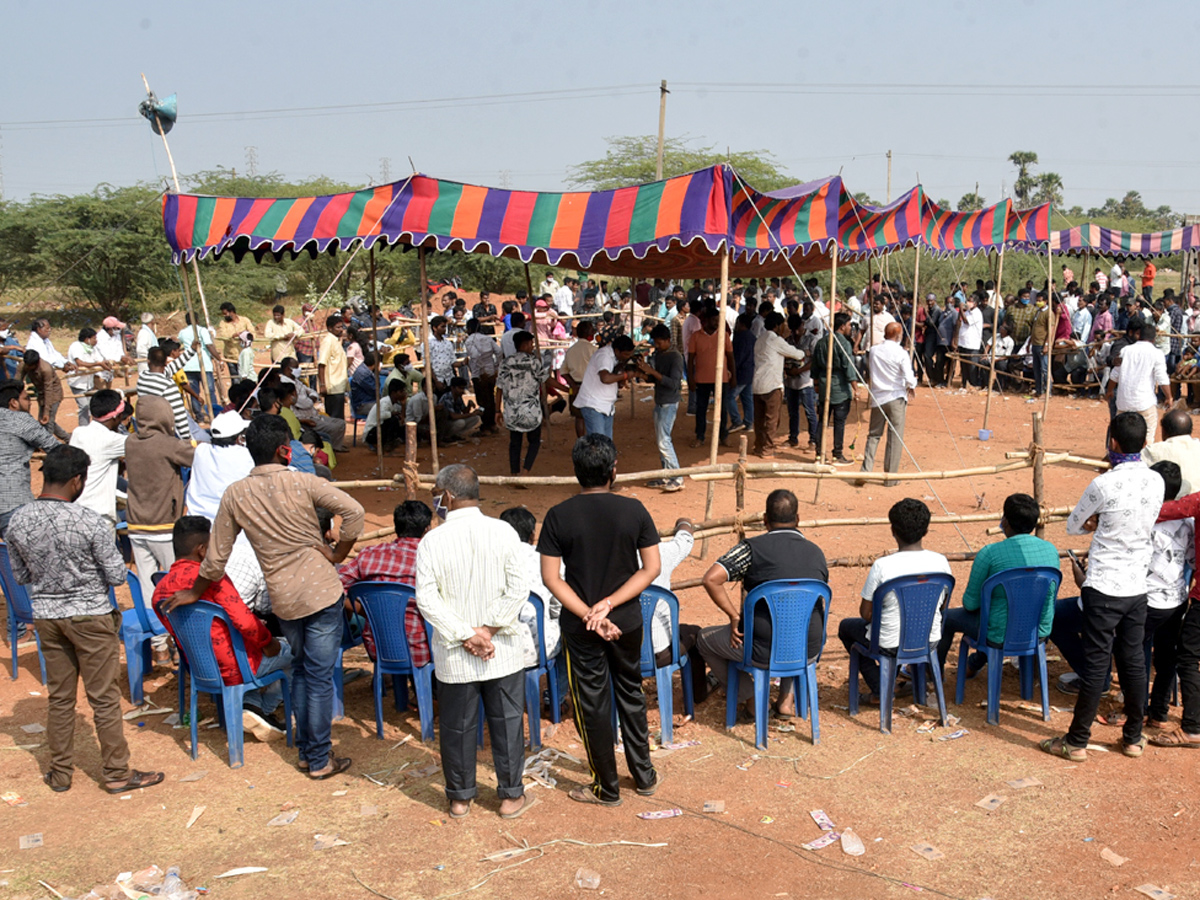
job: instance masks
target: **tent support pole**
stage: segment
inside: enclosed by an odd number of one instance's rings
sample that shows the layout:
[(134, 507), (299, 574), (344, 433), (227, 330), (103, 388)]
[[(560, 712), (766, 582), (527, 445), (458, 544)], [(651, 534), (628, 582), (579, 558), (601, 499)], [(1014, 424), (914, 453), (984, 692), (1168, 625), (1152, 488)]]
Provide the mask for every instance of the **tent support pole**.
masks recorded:
[(914, 361), (916, 345), (915, 335), (916, 315), (920, 303), (919, 294), (920, 248), (919, 242), (915, 247), (914, 278), (912, 294), (913, 300), (910, 312), (910, 325), (908, 338), (910, 345), (910, 367)]
[(1048, 330), (1045, 357), (1046, 373), (1044, 386), (1045, 390), (1042, 415), (1043, 424), (1048, 418), (1048, 412), (1053, 383), (1053, 361), (1052, 357), (1057, 328), (1058, 310), (1054, 301), (1054, 284), (1052, 262), (1052, 250), (1049, 242), (1047, 242), (1047, 254)]
[(438, 452), (432, 365), (430, 358), (430, 329), (428, 311), (428, 283), (426, 265), (426, 248), (418, 247), (421, 307), (420, 312), (424, 359), (423, 357), (425, 389), (429, 408), (428, 412), (431, 448), (432, 467), (435, 475), (440, 471)]
[[(382, 420), (380, 374), (381, 366), (378, 331), (378, 310), (376, 290), (376, 270), (373, 246), (369, 251), (370, 309), (372, 320), (372, 345), (374, 353), (374, 378), (377, 426), (376, 442), (378, 457), (378, 470), (380, 478), (385, 477), (382, 432)], [(354, 412), (352, 408), (352, 421), (356, 429), (358, 424), (354, 419)], [(367, 437), (364, 432), (364, 442)]]
[[(829, 440), (826, 432), (830, 424), (829, 419), (833, 362), (835, 350), (834, 304), (837, 288), (837, 247), (835, 243), (831, 248), (831, 280), (828, 327), (829, 339), (825, 378), (825, 395), (822, 404), (823, 411), (818, 424), (821, 432), (819, 440), (820, 448), (817, 463), (825, 464)], [(817, 478), (813, 503), (818, 502), (822, 480)]]
[[(638, 339), (636, 331), (635, 320), (636, 301), (637, 289), (636, 280), (635, 279), (632, 291), (631, 289), (630, 308), (630, 337), (636, 343)], [(632, 379), (626, 383), (629, 389), (630, 409), (630, 417), (632, 421), (636, 416), (636, 380)]]
[[(714, 465), (717, 459), (723, 413), (723, 389), (726, 364), (725, 337), (726, 324), (724, 312), (727, 302), (729, 286), (730, 251), (727, 244), (722, 255), (720, 273), (721, 283), (719, 299), (720, 305), (719, 309), (717, 339), (717, 351), (714, 382), (714, 411), (710, 443), (709, 464)], [(705, 510), (705, 521), (710, 518), (713, 504), (715, 483), (709, 482), (707, 490)], [(702, 542), (701, 559), (707, 554), (707, 538)], [(702, 410), (697, 407), (697, 416), (704, 416), (707, 410)]]
[(1002, 244), (998, 259), (997, 272), (997, 278), (995, 284), (995, 301), (993, 305), (993, 315), (992, 344), (989, 363), (989, 374), (986, 398), (984, 419), (982, 428), (986, 431), (988, 427), (994, 382), (996, 377), (996, 343), (998, 338), (999, 318), (1000, 308), (1003, 304), (1002, 279), (1005, 246)]
[(210, 414), (210, 421), (216, 414), (213, 398), (209, 389), (209, 383), (204, 362), (204, 355), (206, 351), (200, 337), (200, 328), (194, 311), (186, 266), (180, 265), (186, 309), (191, 322), (192, 332), (194, 336), (201, 345), (196, 355), (200, 373), (200, 382), (202, 396)]

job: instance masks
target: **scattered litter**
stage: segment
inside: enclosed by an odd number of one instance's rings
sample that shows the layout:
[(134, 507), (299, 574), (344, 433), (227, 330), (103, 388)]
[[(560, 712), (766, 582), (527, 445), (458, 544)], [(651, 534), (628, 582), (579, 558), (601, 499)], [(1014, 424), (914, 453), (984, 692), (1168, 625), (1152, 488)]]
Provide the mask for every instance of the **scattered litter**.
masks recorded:
[(833, 704), (831, 708), (847, 711), (849, 710), (849, 707), (835, 704)]
[(827, 832), (810, 842), (801, 844), (802, 849), (813, 851), (822, 849), (836, 842), (840, 839), (840, 835), (836, 832)]
[(760, 757), (756, 754), (754, 754), (737, 766), (738, 770), (746, 771), (756, 764)]
[(37, 848), (43, 846), (43, 833), (33, 833), (35, 834), (24, 835), (19, 838), (19, 849), (24, 850)]
[(554, 748), (545, 748), (538, 753), (528, 758), (525, 763), (523, 777), (527, 777), (544, 787), (551, 789), (557, 786), (557, 780), (552, 776), (553, 764), (561, 758), (580, 765), (581, 760), (569, 754)]
[(1041, 781), (1033, 777), (1025, 777), (1019, 779), (1007, 781), (1006, 784), (1012, 788), (1018, 790), (1031, 787), (1044, 785)]
[(944, 735), (937, 738), (938, 741), (943, 742), (955, 740), (967, 735), (970, 734), (969, 729), (959, 729), (947, 735)]
[(206, 806), (195, 806), (189, 818), (185, 827), (186, 829), (190, 829), (195, 822), (201, 817), (206, 810)]
[(137, 708), (123, 715), (124, 720), (129, 721), (147, 716), (162, 715), (166, 716), (174, 712), (173, 708), (159, 708), (148, 705)]
[(683, 811), (678, 808), (660, 810), (638, 813), (637, 817), (644, 820), (654, 820), (671, 818), (681, 816)]
[(792, 733), (796, 731), (796, 725), (788, 723), (777, 725), (775, 730), (781, 733)]
[(204, 778), (207, 774), (207, 770), (199, 770), (181, 777), (177, 780), (182, 783), (187, 782), (196, 782)]
[(240, 867), (229, 870), (216, 876), (217, 879), (221, 879), (238, 876), (252, 874), (263, 873), (268, 871), (267, 867), (246, 866), (248, 867)]
[(1073, 708), (1068, 707), (1052, 706), (1050, 707), (1052, 712), (1065, 713), (1073, 713)]
[(132, 793), (129, 793), (119, 796), (117, 800), (124, 801), (128, 801), (133, 799)]
[(1145, 895), (1153, 900), (1175, 900), (1175, 895), (1171, 894), (1164, 890), (1152, 884), (1147, 883), (1134, 888), (1134, 890)]
[(759, 820), (760, 824), (770, 824), (774, 822), (774, 818), (770, 816), (764, 815)]
[(945, 857), (944, 853), (938, 850), (931, 844), (922, 842), (915, 844), (910, 847), (911, 850), (924, 858), (931, 861), (941, 859)]
[(443, 864), (438, 864), (440, 865), (435, 865), (434, 868), (437, 871), (444, 871), (445, 869), (445, 865)]
[(975, 803), (976, 806), (988, 811), (995, 811), (1007, 798), (1001, 795), (991, 793)]
[(721, 800), (704, 801), (703, 810), (704, 813), (724, 813), (726, 809), (725, 801)]
[(663, 749), (673, 751), (695, 746), (699, 746), (701, 742), (698, 740), (686, 740), (688, 741), (676, 742), (668, 742), (661, 745)]
[(908, 718), (918, 716), (922, 714), (921, 708), (914, 704), (913, 704), (906, 707), (894, 710), (894, 715), (901, 718)]
[(836, 827), (829, 816), (822, 809), (810, 810), (810, 815), (819, 828), (825, 832), (830, 832), (834, 831)]
[(365, 804), (360, 805), (360, 816), (365, 817), (372, 817), (378, 815), (379, 811), (377, 805)]
[(280, 807), (280, 811), (285, 811), (297, 808), (298, 804), (294, 801), (289, 801), (284, 802)]
[(782, 788), (786, 789), (792, 787), (792, 782), (788, 781), (781, 781), (776, 783), (776, 787)]
[(428, 821), (432, 825), (440, 827), (446, 825), (446, 819), (432, 819)]
[(852, 828), (847, 827), (841, 833), (841, 846), (844, 853), (853, 856), (862, 856), (865, 852), (865, 847), (860, 837), (854, 832)]
[(1129, 859), (1119, 855), (1109, 848), (1106, 847), (1101, 850), (1100, 854), (1101, 858), (1113, 865), (1115, 867), (1120, 867)]
[(440, 770), (440, 766), (436, 762), (420, 769), (414, 770), (408, 773), (409, 776), (415, 779), (419, 779), (431, 776)]
[(337, 797), (347, 796), (348, 791), (344, 789), (332, 792), (332, 796)]
[(401, 740), (390, 748), (390, 750), (394, 750), (408, 743), (412, 738), (412, 734), (407, 735)]
[(297, 820), (299, 813), (299, 809), (293, 809), (289, 811), (280, 813), (266, 823), (267, 826), (272, 827), (284, 826), (292, 824)]
[(32, 723), (19, 726), (22, 731), (28, 734), (36, 734), (43, 733), (47, 730), (44, 725), (40, 723)]
[(959, 724), (961, 721), (960, 717), (950, 714), (948, 714), (946, 718), (946, 723), (948, 727), (953, 727)]
[(312, 849), (315, 851), (327, 849), (338, 846), (347, 845), (351, 842), (341, 839), (336, 835), (326, 835), (316, 834), (314, 837), (314, 844)]
[(41, 696), (41, 693), (37, 691), (28, 691), (29, 695), (32, 696), (37, 697)]
[(6, 804), (11, 807), (22, 807), (27, 805), (27, 802), (17, 793), (13, 791), (8, 791), (0, 795), (0, 799)]
[(26, 751), (36, 749), (40, 747), (41, 743), (37, 743), (33, 744), (22, 744), (0, 747), (0, 750)]
[(927, 720), (916, 729), (917, 733), (931, 733), (936, 729), (937, 725), (936, 720)]
[(1108, 748), (1097, 744), (1089, 743), (1085, 748), (1090, 751), (1101, 752), (1107, 753), (1109, 750)]
[(595, 890), (599, 888), (600, 882), (600, 875), (593, 870), (585, 868), (579, 868), (575, 874), (573, 881), (575, 887), (590, 890)]

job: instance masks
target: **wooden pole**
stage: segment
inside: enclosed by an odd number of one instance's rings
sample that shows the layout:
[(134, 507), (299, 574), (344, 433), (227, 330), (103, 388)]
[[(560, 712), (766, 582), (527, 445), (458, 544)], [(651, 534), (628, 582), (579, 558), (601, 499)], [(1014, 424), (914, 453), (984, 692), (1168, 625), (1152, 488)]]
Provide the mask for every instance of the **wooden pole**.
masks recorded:
[(915, 334), (916, 316), (918, 308), (923, 308), (920, 303), (919, 290), (920, 248), (919, 242), (914, 249), (915, 254), (913, 292), (913, 300), (910, 312), (910, 327), (909, 331), (910, 353), (910, 367), (913, 363), (916, 345)]
[[(376, 291), (376, 272), (374, 252), (373, 246), (369, 252), (370, 304), (373, 336), (372, 341), (375, 362), (373, 368), (376, 404), (378, 469), (380, 476), (384, 475), (384, 456), (382, 434), (380, 366), (381, 367), (378, 332), (378, 309)], [(357, 422), (353, 420), (353, 408), (352, 411), (353, 428), (357, 429)]]
[(406, 422), (405, 463), (403, 471), (403, 475), (407, 500), (416, 500), (419, 489), (419, 482), (417, 462), (417, 425), (413, 422)]
[(424, 247), (418, 247), (421, 311), (420, 315), (424, 350), (424, 373), (425, 389), (429, 408), (428, 412), (430, 433), (432, 464), (435, 475), (440, 469), (438, 451), (432, 366), (430, 358), (430, 330), (428, 312), (428, 284), (426, 268), (426, 251)]
[(660, 104), (658, 128), (656, 163), (656, 180), (661, 181), (663, 178), (665, 138), (665, 122), (667, 90), (667, 82), (664, 78), (660, 84)]
[[(837, 285), (837, 248), (836, 244), (831, 247), (831, 303), (829, 309), (830, 313), (828, 325), (829, 329), (828, 358), (826, 363), (825, 394), (822, 404), (823, 410), (820, 420), (821, 437), (819, 442), (820, 451), (816, 461), (820, 464), (825, 464), (829, 443), (829, 437), (826, 433), (830, 425), (829, 419), (833, 362), (836, 347), (835, 338), (834, 315), (832, 301), (836, 295)], [(819, 500), (821, 482), (818, 480), (814, 494), (814, 504)]]
[(201, 392), (209, 411), (210, 422), (216, 415), (215, 406), (209, 388), (204, 359), (206, 351), (204, 342), (201, 338), (200, 326), (194, 311), (186, 268), (181, 265), (182, 273), (182, 281), (187, 312), (190, 319), (193, 334), (200, 346), (196, 354), (200, 375)]
[(996, 296), (993, 311), (992, 344), (989, 363), (989, 373), (983, 425), (984, 430), (988, 429), (993, 388), (996, 370), (996, 342), (998, 338), (999, 318), (1000, 307), (1003, 305), (1002, 280), (1004, 256), (1004, 246), (1002, 243), (999, 255), (995, 292)]
[[(729, 275), (730, 253), (727, 245), (721, 257), (719, 307), (717, 334), (717, 351), (714, 381), (714, 412), (710, 445), (709, 464), (716, 465), (723, 411), (723, 389), (725, 369), (725, 310), (729, 287)], [(706, 520), (711, 514), (714, 497), (715, 485), (711, 482), (707, 487), (705, 511)], [(701, 546), (701, 558), (705, 557), (707, 550), (707, 540)], [(697, 415), (705, 415), (706, 411), (697, 407)]]
[(736, 514), (735, 519), (736, 531), (739, 541), (745, 538), (745, 526), (744, 522), (745, 506), (745, 491), (748, 437), (744, 432), (739, 437), (739, 452), (735, 480), (735, 504)]
[[(1032, 420), (1032, 434), (1034, 458), (1033, 473), (1033, 496), (1038, 505), (1039, 511), (1043, 510), (1045, 504), (1044, 475), (1045, 452), (1043, 442), (1043, 429), (1044, 413), (1034, 412)], [(1044, 536), (1044, 525), (1039, 521), (1036, 531), (1036, 536), (1040, 538)]]
[(1048, 303), (1048, 330), (1046, 352), (1046, 361), (1045, 394), (1043, 404), (1043, 418), (1047, 417), (1050, 400), (1053, 389), (1053, 351), (1054, 347), (1058, 313), (1054, 301), (1052, 257), (1051, 245), (1047, 243), (1047, 257), (1048, 277), (1047, 281)]
[[(636, 299), (636, 283), (631, 291), (630, 308), (630, 336), (636, 345), (637, 339), (635, 321)], [(636, 379), (631, 379), (626, 383), (629, 391), (630, 411), (631, 420), (636, 417)]]

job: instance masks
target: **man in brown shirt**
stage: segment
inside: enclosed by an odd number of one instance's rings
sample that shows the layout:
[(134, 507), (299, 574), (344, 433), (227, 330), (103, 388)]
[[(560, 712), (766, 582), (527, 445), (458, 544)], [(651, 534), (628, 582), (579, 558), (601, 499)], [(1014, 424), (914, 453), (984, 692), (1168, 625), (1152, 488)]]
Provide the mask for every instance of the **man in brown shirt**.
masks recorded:
[[(246, 446), (256, 464), (249, 476), (227, 487), (216, 516), (208, 550), (193, 589), (176, 593), (162, 605), (167, 611), (179, 605), (195, 602), (208, 586), (222, 577), (236, 538), (244, 530), (261, 565), (274, 612), (293, 653), (292, 701), (295, 714), (299, 767), (315, 779), (324, 779), (345, 771), (352, 760), (330, 756), (335, 664), (342, 636), (342, 587), (335, 565), (345, 559), (363, 528), (365, 516), (362, 505), (323, 479), (289, 469), (291, 432), (283, 417), (266, 414), (255, 418), (246, 431)], [(337, 547), (330, 550), (318, 521), (318, 507), (342, 518)]]
[(42, 360), (37, 350), (27, 350), (24, 354), (22, 366), (18, 374), (18, 379), (28, 379), (32, 386), (39, 405), (38, 420), (40, 424), (49, 428), (57, 438), (63, 441), (69, 440), (69, 435), (56, 421), (56, 415), (63, 398), (62, 384), (55, 369), (47, 361)]
[(234, 305), (226, 300), (220, 307), (221, 319), (215, 327), (215, 337), (220, 342), (222, 359), (228, 368), (230, 376), (233, 380), (238, 380), (238, 358), (241, 348), (237, 335), (247, 331), (255, 333), (254, 323), (248, 318), (238, 314)]

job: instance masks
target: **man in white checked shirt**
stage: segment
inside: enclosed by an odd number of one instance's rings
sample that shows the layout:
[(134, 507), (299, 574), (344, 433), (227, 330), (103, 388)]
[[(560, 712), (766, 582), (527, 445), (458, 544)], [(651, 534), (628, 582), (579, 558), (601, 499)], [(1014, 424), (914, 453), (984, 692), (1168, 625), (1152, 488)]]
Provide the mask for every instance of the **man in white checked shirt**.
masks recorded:
[(507, 523), (484, 516), (479, 507), (479, 479), (474, 469), (457, 463), (440, 470), (434, 491), (449, 510), (444, 523), (428, 533), (419, 543), (416, 561), (416, 598), (418, 610), (435, 631), (431, 649), (439, 686), (441, 751), (451, 818), (465, 817), (476, 794), (476, 736), (481, 698), (490, 733), (502, 818), (517, 818), (536, 802), (523, 794), (523, 761), (524, 665), (519, 614), (529, 595), (530, 585), (519, 536)]

